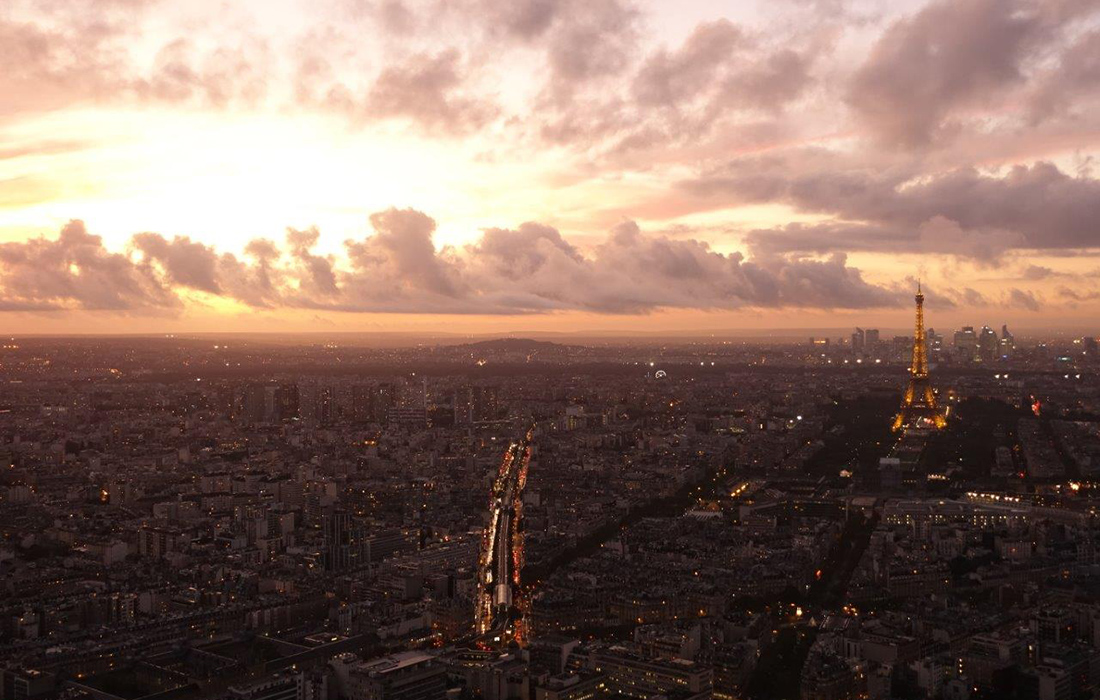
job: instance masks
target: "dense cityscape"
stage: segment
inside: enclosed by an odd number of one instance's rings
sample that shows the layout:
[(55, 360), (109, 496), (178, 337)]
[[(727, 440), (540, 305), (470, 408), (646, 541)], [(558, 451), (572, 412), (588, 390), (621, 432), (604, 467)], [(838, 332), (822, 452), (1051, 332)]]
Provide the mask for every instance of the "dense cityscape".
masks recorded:
[(202, 698), (237, 700), (521, 700), (809, 698), (1087, 698), (1100, 683), (1100, 546), (1096, 508), (1100, 495), (1100, 357), (1095, 336), (1018, 339), (1007, 329), (926, 330), (919, 291), (915, 332), (887, 337), (874, 329), (792, 342), (721, 340), (566, 343), (514, 338), (375, 349), (356, 343), (201, 337), (9, 338), (2, 347), (0, 425), (0, 651), (3, 700), (182, 700)]
[(0, 700), (1100, 700), (1100, 0), (0, 0)]

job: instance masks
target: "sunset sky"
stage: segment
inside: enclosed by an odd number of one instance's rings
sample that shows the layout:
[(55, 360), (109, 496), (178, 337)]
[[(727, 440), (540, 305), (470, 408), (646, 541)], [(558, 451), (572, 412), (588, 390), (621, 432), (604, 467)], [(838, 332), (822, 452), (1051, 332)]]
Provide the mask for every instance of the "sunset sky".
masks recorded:
[(594, 330), (655, 331), (909, 325), (916, 278), (925, 283), (929, 324), (945, 331), (962, 324), (1090, 329), (1100, 310), (1100, 0), (943, 0), (938, 2), (814, 0), (3, 0), (0, 4), (0, 332), (372, 331), (489, 332)]

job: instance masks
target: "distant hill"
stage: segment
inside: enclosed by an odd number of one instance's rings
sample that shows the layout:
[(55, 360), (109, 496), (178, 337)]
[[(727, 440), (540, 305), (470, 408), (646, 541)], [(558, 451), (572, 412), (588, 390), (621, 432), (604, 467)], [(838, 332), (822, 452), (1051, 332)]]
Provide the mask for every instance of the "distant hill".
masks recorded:
[(571, 346), (548, 341), (541, 341), (524, 338), (501, 338), (465, 344), (457, 347), (462, 347), (485, 352), (561, 352), (568, 350)]

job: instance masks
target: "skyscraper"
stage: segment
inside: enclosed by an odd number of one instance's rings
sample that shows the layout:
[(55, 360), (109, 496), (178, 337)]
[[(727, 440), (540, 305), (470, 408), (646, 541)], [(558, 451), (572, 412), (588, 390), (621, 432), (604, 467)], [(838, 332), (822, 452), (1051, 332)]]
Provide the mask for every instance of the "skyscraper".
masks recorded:
[(983, 326), (978, 337), (978, 357), (984, 363), (991, 363), (997, 358), (999, 341), (996, 332), (987, 326)]
[(928, 359), (932, 362), (939, 361), (942, 357), (943, 341), (944, 339), (942, 335), (938, 334), (931, 328), (929, 328), (926, 335), (926, 344)]
[(978, 341), (978, 337), (972, 326), (965, 326), (954, 333), (954, 344), (955, 352), (959, 360), (970, 362), (976, 359), (977, 355)]
[(1006, 324), (1003, 324), (999, 344), (999, 354), (1001, 358), (1006, 358), (1011, 357), (1015, 349), (1015, 344), (1014, 337), (1009, 331)]
[(864, 337), (864, 347), (867, 352), (874, 352), (877, 348), (880, 338), (880, 333), (878, 329), (866, 329)]

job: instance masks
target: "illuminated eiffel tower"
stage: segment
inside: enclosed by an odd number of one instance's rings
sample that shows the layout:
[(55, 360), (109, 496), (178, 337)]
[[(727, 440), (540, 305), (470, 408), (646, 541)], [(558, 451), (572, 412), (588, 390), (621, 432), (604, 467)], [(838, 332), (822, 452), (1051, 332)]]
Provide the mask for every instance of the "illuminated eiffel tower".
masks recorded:
[(906, 428), (943, 428), (946, 424), (945, 414), (939, 407), (929, 379), (929, 373), (923, 311), (924, 296), (919, 283), (916, 298), (916, 315), (915, 330), (909, 381), (900, 410), (893, 423), (893, 430), (897, 431)]

